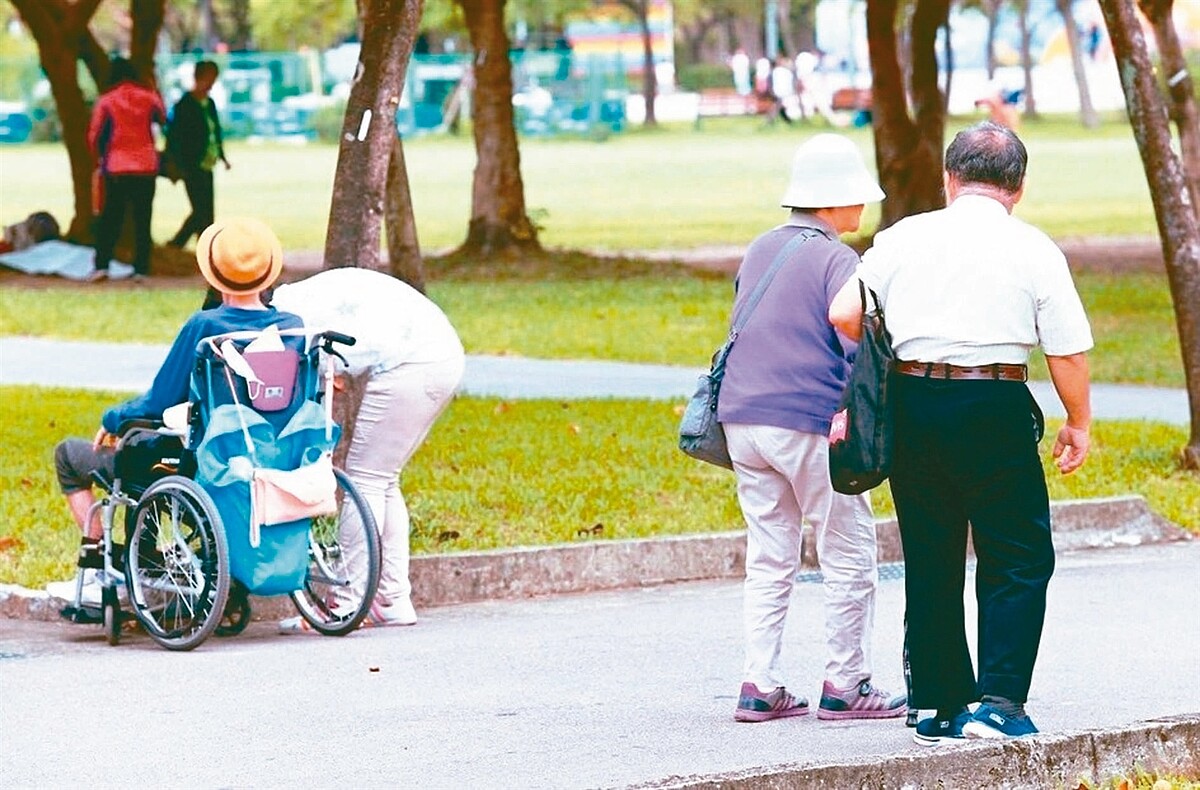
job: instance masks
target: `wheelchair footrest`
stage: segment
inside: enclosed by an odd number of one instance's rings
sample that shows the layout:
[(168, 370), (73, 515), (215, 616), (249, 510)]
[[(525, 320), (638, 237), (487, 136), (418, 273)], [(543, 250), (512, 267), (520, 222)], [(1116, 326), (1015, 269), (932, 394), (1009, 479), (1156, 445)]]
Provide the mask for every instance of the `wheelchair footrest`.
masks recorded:
[(103, 611), (101, 607), (95, 606), (82, 605), (77, 607), (73, 606), (67, 606), (60, 610), (60, 616), (70, 622), (81, 624), (101, 624), (104, 622)]

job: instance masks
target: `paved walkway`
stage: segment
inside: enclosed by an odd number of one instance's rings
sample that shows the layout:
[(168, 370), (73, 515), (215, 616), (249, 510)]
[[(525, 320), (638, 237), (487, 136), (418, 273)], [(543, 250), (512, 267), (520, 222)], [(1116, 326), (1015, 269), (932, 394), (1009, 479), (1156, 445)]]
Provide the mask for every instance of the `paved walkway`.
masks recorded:
[[(364, 631), (342, 640), (278, 636), (269, 622), (256, 622), (239, 638), (213, 639), (192, 655), (169, 654), (138, 633), (109, 648), (97, 627), (0, 619), (0, 787), (119, 786), (161, 783), (164, 763), (179, 786), (280, 786), (335, 783), (363, 787), (614, 787), (646, 783), (678, 785), (717, 775), (728, 786), (752, 787), (773, 775), (777, 786), (852, 786), (1041, 787), (1072, 783), (1082, 772), (1100, 779), (1138, 762), (1149, 770), (1200, 771), (1200, 688), (1195, 681), (1200, 629), (1185, 602), (1200, 598), (1200, 542), (1060, 555), (1030, 708), (1046, 735), (1009, 746), (973, 745), (924, 751), (899, 722), (826, 723), (807, 717), (751, 726), (731, 721), (741, 662), (740, 583), (719, 581), (649, 586), (635, 590), (426, 609), (417, 628)], [(685, 398), (700, 370), (676, 367), (471, 356), (464, 387), (468, 394), (509, 398)], [(125, 391), (147, 388), (166, 347), (92, 344), (0, 337), (0, 384), (40, 384)], [(798, 583), (785, 654), (795, 692), (817, 699), (822, 671), (820, 584)], [(1100, 385), (1092, 393), (1096, 417), (1188, 422), (1184, 391)], [(875, 635), (876, 681), (899, 690), (903, 582), (887, 573), (879, 588)], [(115, 710), (79, 747), (78, 710)], [(1181, 715), (1170, 736), (1136, 737), (1144, 720)], [(146, 732), (182, 733), (175, 751), (147, 748)], [(1049, 385), (1034, 382), (1033, 389), (1048, 415), (1062, 414)], [(97, 677), (143, 679), (139, 682), (95, 683)], [(967, 609), (973, 618), (973, 584), (967, 579)], [(1101, 737), (1122, 739), (1113, 749), (1102, 746)]]
[[(698, 368), (599, 361), (555, 361), (506, 356), (469, 356), (462, 391), (470, 395), (511, 399), (526, 398), (574, 399), (616, 397), (622, 398), (685, 399), (693, 393), (697, 376), (704, 372)], [(0, 384), (27, 384), (137, 392), (147, 390), (168, 349), (166, 345), (130, 345), (49, 340), (40, 338), (0, 337)], [(1153, 387), (1095, 384), (1092, 391), (1093, 413), (1097, 419), (1143, 419), (1187, 426), (1189, 419), (1186, 391)], [(1031, 390), (1048, 417), (1065, 416), (1060, 403), (1049, 382), (1031, 382)]]
[[(168, 653), (140, 634), (129, 634), (118, 647), (107, 647), (98, 627), (27, 621), (0, 621), (0, 787), (136, 787), (169, 784), (180, 787), (581, 788), (628, 786), (682, 776), (736, 774), (747, 787), (1076, 787), (1078, 771), (1100, 766), (1184, 769), (1178, 740), (1128, 737), (1112, 750), (1064, 734), (1099, 728), (1129, 730), (1145, 719), (1200, 713), (1200, 684), (1195, 683), (1200, 627), (1188, 602), (1200, 599), (1200, 542), (1099, 550), (1062, 555), (1049, 590), (1047, 621), (1029, 708), (1045, 735), (1006, 746), (1012, 762), (997, 769), (987, 762), (1000, 746), (917, 747), (901, 721), (823, 723), (810, 716), (759, 724), (736, 724), (732, 719), (741, 670), (741, 585), (735, 581), (656, 585), (633, 590), (425, 609), (417, 627), (361, 631), (343, 639), (277, 635), (270, 623), (255, 622), (239, 637), (211, 639), (192, 654)], [(783, 657), (791, 689), (816, 701), (822, 680), (821, 584), (797, 584)], [(893, 578), (879, 583), (874, 637), (876, 682), (884, 688), (903, 689), (900, 654), (904, 585)], [(807, 776), (789, 781), (746, 781), (785, 764)], [(967, 617), (974, 617), (973, 579), (967, 578)]]

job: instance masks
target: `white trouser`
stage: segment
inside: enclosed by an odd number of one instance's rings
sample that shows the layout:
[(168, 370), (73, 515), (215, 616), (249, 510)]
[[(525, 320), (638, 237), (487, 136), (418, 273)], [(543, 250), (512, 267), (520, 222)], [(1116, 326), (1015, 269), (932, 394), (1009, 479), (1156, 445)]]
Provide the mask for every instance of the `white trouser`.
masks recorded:
[[(411, 592), (409, 577), (409, 514), (399, 486), (399, 477), (404, 466), (425, 439), (435, 421), (451, 400), (464, 372), (464, 357), (460, 355), (441, 362), (405, 364), (384, 373), (372, 374), (368, 379), (345, 463), (347, 475), (365, 498), (376, 520), (381, 539), (382, 569), (377, 599), (385, 605), (408, 598)], [(356, 566), (361, 546), (345, 546), (346, 551), (354, 555), (350, 565)]]
[(828, 653), (825, 678), (838, 688), (848, 688), (871, 677), (870, 642), (872, 633), (877, 572), (875, 526), (868, 493), (852, 497), (833, 492), (828, 471), (828, 444), (825, 436), (769, 426), (725, 424), (725, 432), (737, 479), (738, 498), (747, 526), (746, 577), (744, 591), (744, 623), (746, 638), (744, 678), (764, 691), (786, 685), (779, 664), (788, 607), (800, 561), (803, 524), (811, 526), (824, 583), (825, 634)]

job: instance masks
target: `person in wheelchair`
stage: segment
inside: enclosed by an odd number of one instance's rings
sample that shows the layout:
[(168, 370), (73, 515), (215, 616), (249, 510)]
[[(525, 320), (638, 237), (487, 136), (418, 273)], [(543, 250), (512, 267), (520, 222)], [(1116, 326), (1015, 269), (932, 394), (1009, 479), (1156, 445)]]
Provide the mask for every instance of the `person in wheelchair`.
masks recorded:
[[(267, 225), (252, 218), (237, 218), (215, 222), (202, 233), (195, 249), (199, 268), (206, 281), (221, 294), (221, 304), (213, 309), (200, 309), (184, 323), (147, 392), (105, 411), (94, 439), (69, 438), (57, 444), (54, 455), (57, 477), (70, 511), (82, 534), (78, 563), (85, 573), (81, 604), (100, 603), (103, 581), (95, 576), (104, 569), (101, 548), (102, 530), (97, 512), (92, 509), (94, 473), (111, 481), (115, 470), (114, 444), (124, 424), (131, 420), (162, 420), (165, 409), (188, 400), (189, 386), (197, 345), (203, 338), (240, 330), (262, 330), (272, 326), (282, 329), (303, 328), (300, 316), (265, 305), (260, 295), (277, 281), (282, 269), (282, 247), (277, 237)], [(75, 595), (76, 581), (47, 584), (48, 593), (70, 601)]]

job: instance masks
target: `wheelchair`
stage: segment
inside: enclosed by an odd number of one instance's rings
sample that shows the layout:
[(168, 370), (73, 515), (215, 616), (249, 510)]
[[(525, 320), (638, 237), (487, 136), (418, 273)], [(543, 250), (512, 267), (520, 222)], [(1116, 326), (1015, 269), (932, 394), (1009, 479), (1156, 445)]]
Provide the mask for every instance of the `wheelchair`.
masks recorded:
[[(292, 519), (284, 524), (261, 523), (253, 502), (261, 469), (292, 471), (318, 457), (326, 464), (339, 432), (332, 418), (332, 360), (343, 359), (333, 344), (353, 345), (354, 339), (341, 333), (270, 329), (265, 332), (237, 332), (205, 339), (198, 344), (186, 420), (128, 421), (117, 434), (113, 479), (92, 475), (102, 491), (87, 518), (99, 517), (103, 530), (100, 557), (92, 566), (101, 585), (100, 607), (81, 603), (85, 568), (77, 574), (74, 600), (60, 613), (73, 622), (102, 624), (109, 644), (118, 644), (125, 622), (134, 618), (156, 643), (169, 650), (186, 651), (201, 645), (210, 635), (229, 636), (242, 632), (251, 620), (250, 595), (288, 594), (300, 615), (322, 635), (341, 636), (354, 631), (368, 614), (379, 584), (381, 552), (377, 527), (369, 505), (343, 471), (329, 467), (333, 477), (319, 513)], [(279, 348), (255, 352), (254, 342), (274, 332)]]

